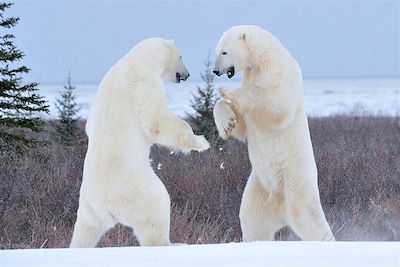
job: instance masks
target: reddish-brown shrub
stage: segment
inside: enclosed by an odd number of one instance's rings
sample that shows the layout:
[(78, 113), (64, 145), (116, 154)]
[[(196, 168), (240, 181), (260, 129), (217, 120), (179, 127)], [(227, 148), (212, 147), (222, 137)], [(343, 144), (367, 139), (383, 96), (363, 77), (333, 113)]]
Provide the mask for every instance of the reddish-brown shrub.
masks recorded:
[[(310, 118), (310, 127), (318, 169), (321, 200), (328, 220), (338, 240), (400, 240), (400, 124), (398, 118), (337, 116), (326, 118)], [(0, 248), (13, 248), (65, 247), (69, 244), (76, 215), (84, 156), (86, 151), (86, 139), (81, 135), (74, 146), (66, 147), (53, 143), (33, 154), (13, 160), (7, 153), (0, 154)], [(171, 217), (171, 241), (182, 243), (212, 243), (240, 241), (241, 235), (238, 215), (242, 193), (251, 169), (245, 144), (230, 139), (223, 147), (217, 147), (203, 153), (192, 152), (188, 155), (177, 153), (171, 153), (168, 149), (154, 146), (151, 153), (152, 166), (169, 191), (173, 205)], [(119, 225), (104, 236), (99, 246), (123, 246), (138, 245), (131, 229)], [(297, 240), (296, 236), (287, 227), (276, 234), (276, 240)], [(48, 133), (42, 136), (50, 141)]]

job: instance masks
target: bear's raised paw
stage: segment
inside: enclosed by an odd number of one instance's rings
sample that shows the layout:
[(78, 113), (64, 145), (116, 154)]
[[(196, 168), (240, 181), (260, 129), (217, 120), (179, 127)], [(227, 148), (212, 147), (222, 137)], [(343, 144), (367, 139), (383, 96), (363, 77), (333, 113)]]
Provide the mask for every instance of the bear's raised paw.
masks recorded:
[(228, 100), (224, 99), (220, 99), (216, 104), (214, 108), (214, 117), (218, 132), (221, 138), (226, 139), (231, 135), (232, 130), (236, 127), (237, 123), (236, 116), (229, 104)]

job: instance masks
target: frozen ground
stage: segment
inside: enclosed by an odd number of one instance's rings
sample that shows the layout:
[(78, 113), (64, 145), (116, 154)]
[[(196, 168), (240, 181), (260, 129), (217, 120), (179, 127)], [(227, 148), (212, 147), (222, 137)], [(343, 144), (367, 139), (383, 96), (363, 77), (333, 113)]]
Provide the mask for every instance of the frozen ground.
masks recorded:
[(116, 266), (120, 267), (127, 266), (154, 267), (169, 266), (174, 267), (227, 266), (232, 267), (273, 266), (284, 266), (297, 267), (301, 266), (316, 267), (331, 267), (336, 266), (345, 267), (349, 266), (356, 267), (400, 267), (400, 242), (257, 242), (255, 243), (239, 243), (204, 245), (190, 245), (159, 247), (137, 247), (82, 249), (37, 249), (0, 251), (0, 267), (20, 267), (24, 266), (57, 267), (72, 266), (76, 267), (85, 266)]
[[(330, 80), (327, 79), (323, 80), (304, 80), (304, 89), (305, 105), (307, 114), (311, 116), (325, 116), (352, 111), (356, 111), (362, 114), (380, 114), (394, 116), (394, 115), (400, 116), (400, 79), (344, 79)], [(166, 96), (169, 107), (178, 115), (183, 116), (192, 112), (190, 105), (190, 101), (193, 92), (196, 92), (196, 85), (204, 86), (202, 82), (193, 82), (189, 81), (178, 84), (168, 84)], [(94, 100), (98, 84), (77, 84), (76, 92), (78, 97), (77, 101), (81, 109), (81, 117), (86, 118), (90, 107)], [(51, 102), (51, 111), (50, 116), (54, 117), (56, 113), (54, 106), (55, 100), (63, 86), (59, 84), (43, 84), (39, 86), (41, 93)], [(216, 83), (216, 89), (223, 85), (230, 88), (235, 88), (239, 86), (238, 82), (225, 81)]]

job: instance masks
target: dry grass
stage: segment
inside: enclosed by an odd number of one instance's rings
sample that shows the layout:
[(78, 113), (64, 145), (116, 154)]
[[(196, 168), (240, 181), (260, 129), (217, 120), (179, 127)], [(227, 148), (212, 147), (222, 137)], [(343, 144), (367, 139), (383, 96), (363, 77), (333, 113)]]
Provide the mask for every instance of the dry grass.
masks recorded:
[[(400, 126), (398, 118), (375, 117), (355, 117), (338, 116), (327, 118), (310, 118), (310, 126), (319, 173), (319, 181), (322, 203), (328, 220), (338, 240), (400, 240)], [(83, 161), (86, 150), (86, 141), (83, 134), (73, 147), (66, 147), (56, 144), (51, 144), (41, 149), (39, 155), (32, 155), (13, 161), (8, 154), (0, 155), (0, 248), (67, 247), (71, 237), (73, 224), (76, 216)], [(250, 167), (245, 144), (231, 140), (222, 147), (218, 147), (201, 154), (194, 152), (187, 156), (179, 153), (171, 154), (166, 148), (154, 147), (151, 154), (153, 167), (168, 189), (173, 203), (171, 218), (171, 241), (182, 243), (214, 243), (240, 241), (241, 235), (238, 216), (241, 197), (247, 178), (250, 172)], [(131, 229), (118, 225), (101, 239), (100, 246), (118, 246), (137, 245)], [(276, 235), (277, 240), (298, 240), (290, 230), (285, 228)], [(161, 162), (161, 169), (156, 169)]]

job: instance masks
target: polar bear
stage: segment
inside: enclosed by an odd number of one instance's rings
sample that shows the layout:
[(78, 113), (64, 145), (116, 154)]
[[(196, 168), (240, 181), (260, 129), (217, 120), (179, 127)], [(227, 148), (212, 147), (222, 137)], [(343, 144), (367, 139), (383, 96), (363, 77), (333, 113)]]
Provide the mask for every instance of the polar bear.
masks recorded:
[(220, 136), (225, 139), (231, 136), (247, 141), (252, 170), (243, 194), (240, 210), (240, 220), (244, 241), (273, 240), (275, 232), (284, 226), (289, 225), (302, 240), (326, 240), (333, 241), (334, 237), (325, 217), (320, 201), (317, 180), (317, 170), (310, 137), (307, 118), (304, 109), (302, 91), (302, 76), (300, 68), (296, 61), (287, 50), (272, 34), (257, 26), (234, 26), (223, 34), (216, 47), (216, 60), (213, 72), (218, 76), (226, 73), (229, 78), (243, 71), (243, 80), (240, 88), (234, 90), (220, 89), (221, 98), (214, 107), (214, 118)]
[(163, 184), (153, 171), (149, 162), (150, 147), (156, 143), (185, 152), (193, 150), (202, 151), (209, 148), (209, 144), (203, 136), (196, 136), (187, 122), (177, 117), (166, 107), (164, 81), (180, 82), (190, 76), (182, 61), (182, 57), (171, 41), (158, 38), (151, 38), (141, 42), (111, 68), (100, 83), (95, 102), (90, 113), (86, 127), (88, 138), (88, 147), (84, 165), (78, 212), (70, 247), (94, 247), (102, 235), (117, 223), (132, 227), (140, 245), (170, 245), (169, 233), (170, 227), (170, 198)]

